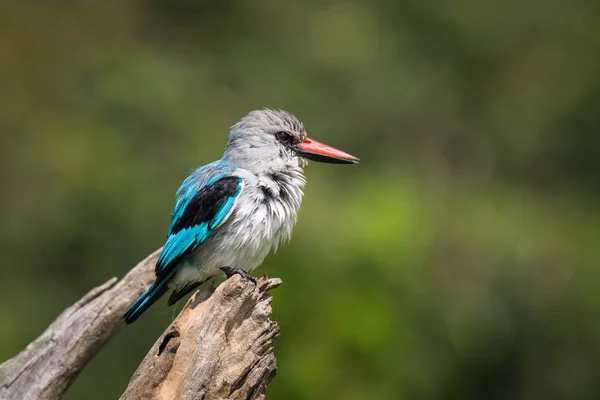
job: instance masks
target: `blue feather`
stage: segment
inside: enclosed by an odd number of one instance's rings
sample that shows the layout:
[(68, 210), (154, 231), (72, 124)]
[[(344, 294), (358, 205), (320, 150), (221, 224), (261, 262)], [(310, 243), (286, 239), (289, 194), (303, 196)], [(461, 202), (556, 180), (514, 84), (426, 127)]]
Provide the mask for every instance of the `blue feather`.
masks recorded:
[[(212, 184), (204, 186), (199, 190), (194, 190), (194, 196), (190, 196), (187, 190), (183, 195), (185, 203), (181, 205), (181, 210), (177, 209), (174, 213), (169, 235), (157, 263), (157, 276), (161, 275), (172, 268), (176, 268), (180, 265), (183, 258), (190, 253), (199, 245), (208, 239), (214, 230), (230, 212), (236, 199), (242, 188), (242, 179), (235, 177), (223, 177), (218, 180), (211, 179)], [(219, 182), (226, 182), (227, 192), (220, 191), (211, 198), (211, 190), (218, 190), (213, 188), (219, 185)], [(201, 202), (209, 202), (208, 206), (201, 204)], [(214, 205), (219, 205), (215, 210)]]
[(133, 322), (148, 308), (155, 302), (168, 290), (167, 283), (170, 279), (170, 276), (169, 279), (158, 280), (147, 289), (127, 310), (124, 316), (125, 321), (128, 325)]
[(168, 290), (168, 283), (176, 274), (179, 268), (201, 243), (206, 241), (214, 231), (230, 213), (237, 198), (243, 187), (243, 182), (241, 178), (230, 175), (235, 166), (228, 162), (220, 161), (198, 169), (185, 180), (177, 193), (177, 201), (173, 212), (167, 240), (159, 257), (155, 268), (156, 280), (152, 286), (147, 290), (130, 306), (125, 315), (125, 321), (130, 324)]
[(228, 176), (236, 167), (233, 163), (223, 160), (219, 160), (199, 168), (193, 172), (190, 176), (185, 179), (176, 194), (177, 198), (176, 204), (172, 215), (171, 224), (168, 232), (167, 237), (171, 235), (174, 226), (182, 217), (186, 209), (198, 191), (213, 184), (219, 180)]
[[(230, 212), (233, 205), (238, 195), (242, 188), (242, 185), (239, 185), (234, 195), (228, 197), (226, 201), (220, 209), (215, 215), (210, 224), (209, 228), (211, 232), (219, 225), (228, 214)], [(241, 179), (240, 182), (241, 184)]]

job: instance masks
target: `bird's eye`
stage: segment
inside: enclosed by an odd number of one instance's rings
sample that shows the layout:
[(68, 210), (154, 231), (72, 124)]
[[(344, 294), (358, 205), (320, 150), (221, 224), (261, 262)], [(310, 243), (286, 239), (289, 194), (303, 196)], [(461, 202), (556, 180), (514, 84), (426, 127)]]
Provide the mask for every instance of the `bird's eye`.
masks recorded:
[(291, 144), (293, 141), (293, 137), (288, 133), (284, 131), (278, 131), (280, 132), (276, 132), (275, 136), (278, 141), (284, 144)]

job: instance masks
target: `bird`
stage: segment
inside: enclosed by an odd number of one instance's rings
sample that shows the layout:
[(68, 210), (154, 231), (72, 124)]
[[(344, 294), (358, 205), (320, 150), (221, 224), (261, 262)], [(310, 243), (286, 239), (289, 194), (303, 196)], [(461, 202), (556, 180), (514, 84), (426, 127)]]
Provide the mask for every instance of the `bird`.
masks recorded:
[(155, 265), (155, 281), (126, 311), (123, 318), (128, 325), (134, 321), (168, 291), (173, 290), (167, 302), (171, 306), (206, 281), (219, 276), (229, 277), (238, 274), (256, 284), (256, 279), (248, 273), (259, 266), (270, 252), (275, 252), (279, 245), (289, 240), (301, 205), (306, 180), (303, 172), (309, 160), (337, 164), (357, 164), (360, 160), (356, 157), (330, 146), (308, 138), (304, 125), (290, 111), (271, 109), (259, 109), (250, 112), (231, 127), (227, 144), (221, 159), (194, 170), (183, 182), (178, 190), (166, 241)]

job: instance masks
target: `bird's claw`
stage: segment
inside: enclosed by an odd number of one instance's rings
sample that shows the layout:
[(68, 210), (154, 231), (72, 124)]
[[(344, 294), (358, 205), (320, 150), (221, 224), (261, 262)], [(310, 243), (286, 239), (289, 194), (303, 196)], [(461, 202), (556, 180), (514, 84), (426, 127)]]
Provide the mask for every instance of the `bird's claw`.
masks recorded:
[(228, 278), (229, 278), (236, 274), (240, 275), (243, 278), (249, 280), (255, 284), (256, 286), (257, 282), (256, 278), (249, 274), (244, 270), (240, 268), (224, 267), (219, 268), (224, 272), (227, 277)]

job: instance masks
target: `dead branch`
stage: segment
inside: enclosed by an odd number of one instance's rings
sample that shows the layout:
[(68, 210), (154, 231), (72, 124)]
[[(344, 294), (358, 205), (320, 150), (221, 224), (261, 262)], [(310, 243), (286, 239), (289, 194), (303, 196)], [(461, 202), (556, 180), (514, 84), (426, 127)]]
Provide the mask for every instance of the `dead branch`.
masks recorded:
[(184, 309), (156, 342), (135, 373), (121, 400), (162, 399), (181, 399), (185, 400), (200, 399), (263, 399), (267, 385), (276, 373), (276, 361), (273, 352), (274, 341), (280, 331), (276, 323), (270, 320), (272, 298), (266, 293), (269, 289), (280, 286), (281, 280), (261, 278), (256, 284), (235, 275), (218, 287), (212, 296), (206, 292), (196, 294), (189, 300)]
[[(122, 398), (126, 399), (147, 398), (173, 398), (170, 393), (185, 399), (200, 398), (194, 394), (205, 393), (207, 399), (226, 398), (256, 398), (262, 393), (276, 370), (271, 344), (278, 333), (278, 326), (270, 320), (270, 297), (265, 292), (281, 282), (276, 279), (261, 279), (256, 287), (251, 282), (241, 281), (237, 275), (218, 287), (214, 295), (201, 303), (197, 292), (143, 361)], [(15, 357), (0, 364), (0, 399), (7, 400), (37, 399), (52, 400), (59, 399), (76, 378), (83, 368), (109, 340), (125, 326), (122, 317), (126, 309), (154, 280), (154, 267), (160, 248), (137, 265), (120, 282), (115, 278), (92, 290), (58, 317), (45, 332)], [(151, 397), (135, 397), (146, 392)]]
[(90, 359), (125, 325), (122, 321), (122, 316), (126, 309), (154, 279), (153, 270), (159, 253), (159, 249), (135, 266), (119, 283), (115, 277), (92, 290), (72, 306), (68, 308), (51, 324), (47, 330), (18, 355), (0, 365), (0, 398), (5, 400), (40, 399), (59, 399)]

